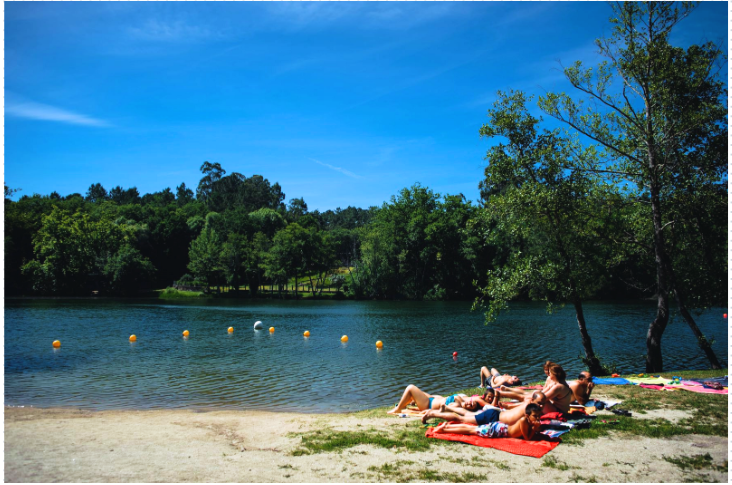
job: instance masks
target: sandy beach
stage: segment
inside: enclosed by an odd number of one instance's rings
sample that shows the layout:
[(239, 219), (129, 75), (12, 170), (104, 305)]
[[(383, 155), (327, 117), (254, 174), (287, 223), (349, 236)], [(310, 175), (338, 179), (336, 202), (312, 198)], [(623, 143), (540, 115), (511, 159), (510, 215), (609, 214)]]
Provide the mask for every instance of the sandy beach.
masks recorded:
[[(661, 439), (615, 436), (589, 440), (580, 445), (561, 444), (546, 456), (557, 465), (549, 466), (546, 460), (513, 455), (505, 452), (454, 443), (420, 452), (411, 452), (361, 445), (341, 451), (298, 456), (291, 453), (299, 447), (300, 437), (295, 434), (325, 427), (337, 430), (350, 430), (368, 427), (388, 434), (399, 430), (410, 420), (391, 417), (361, 417), (349, 414), (304, 414), (239, 411), (194, 412), (181, 410), (117, 411), (92, 412), (72, 409), (46, 409), (5, 407), (5, 482), (339, 482), (420, 481), (475, 481), (506, 482), (569, 482), (573, 481), (638, 482), (727, 481), (727, 473), (715, 469), (685, 470), (665, 460), (664, 456), (689, 456), (709, 453), (717, 464), (726, 463), (728, 446), (725, 437), (690, 435)], [(651, 412), (643, 418), (655, 417)]]

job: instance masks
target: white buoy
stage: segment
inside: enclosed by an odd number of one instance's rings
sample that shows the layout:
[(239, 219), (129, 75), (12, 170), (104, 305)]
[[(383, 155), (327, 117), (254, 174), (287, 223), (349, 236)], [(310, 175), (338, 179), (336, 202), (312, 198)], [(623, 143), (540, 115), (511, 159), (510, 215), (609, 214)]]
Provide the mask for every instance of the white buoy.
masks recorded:
[(254, 329), (256, 330), (263, 329), (263, 325), (261, 321), (258, 321), (254, 323)]

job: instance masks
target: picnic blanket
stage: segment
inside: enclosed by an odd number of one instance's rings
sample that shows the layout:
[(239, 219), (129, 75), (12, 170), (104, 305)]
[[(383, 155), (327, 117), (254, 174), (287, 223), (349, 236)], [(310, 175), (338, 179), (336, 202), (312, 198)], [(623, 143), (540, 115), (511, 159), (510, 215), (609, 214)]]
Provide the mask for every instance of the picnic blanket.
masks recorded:
[(428, 438), (442, 439), (447, 441), (460, 442), (482, 447), (496, 449), (518, 455), (540, 458), (553, 449), (559, 444), (559, 440), (549, 440), (547, 439), (527, 441), (522, 439), (510, 438), (486, 438), (474, 435), (467, 435), (451, 433), (434, 433), (434, 428), (429, 428), (425, 435)]
[(623, 385), (634, 384), (627, 379), (623, 378), (606, 378), (594, 377), (593, 382), (597, 385)]
[(682, 385), (670, 385), (664, 386), (664, 389), (669, 391), (674, 390), (683, 390), (693, 392), (701, 393), (722, 394), (728, 394), (728, 389), (717, 390), (704, 387), (702, 384), (702, 386)]

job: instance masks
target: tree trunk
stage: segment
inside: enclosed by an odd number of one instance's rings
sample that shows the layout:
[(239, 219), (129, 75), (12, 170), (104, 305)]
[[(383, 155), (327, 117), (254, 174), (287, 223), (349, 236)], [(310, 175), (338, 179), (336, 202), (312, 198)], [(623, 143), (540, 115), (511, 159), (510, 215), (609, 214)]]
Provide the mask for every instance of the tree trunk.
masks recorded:
[(594, 353), (592, 346), (591, 339), (587, 330), (583, 312), (582, 301), (578, 298), (574, 298), (573, 303), (575, 308), (577, 321), (586, 358), (586, 364), (590, 373), (595, 376), (599, 376), (605, 374), (599, 360)]
[(308, 276), (310, 282), (311, 288), (311, 292), (314, 297), (315, 295), (315, 287), (313, 284), (312, 276), (310, 273)]
[[(663, 372), (663, 360), (661, 350), (661, 339), (667, 325), (669, 316), (668, 305), (669, 274), (670, 264), (665, 248), (665, 243), (662, 231), (663, 230), (658, 183), (652, 182), (650, 188), (653, 224), (654, 228), (654, 241), (655, 259), (657, 271), (657, 296), (658, 300), (656, 317), (649, 327), (646, 342), (647, 347), (646, 366), (646, 372)], [(653, 171), (655, 167), (653, 156), (649, 156), (649, 168)]]
[(710, 363), (712, 369), (720, 369), (722, 368), (712, 348), (710, 343), (700, 330), (692, 317), (686, 308), (684, 304), (678, 288), (675, 288), (675, 295), (679, 310), (694, 334), (701, 349), (705, 352), (706, 356)]

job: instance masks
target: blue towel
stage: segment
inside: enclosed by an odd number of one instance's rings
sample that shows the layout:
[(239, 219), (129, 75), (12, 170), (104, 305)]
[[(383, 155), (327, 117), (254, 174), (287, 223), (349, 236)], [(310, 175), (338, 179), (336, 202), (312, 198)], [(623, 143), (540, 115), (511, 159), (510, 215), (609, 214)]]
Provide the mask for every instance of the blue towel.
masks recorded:
[(597, 385), (629, 385), (633, 383), (628, 380), (624, 378), (606, 378), (594, 377), (593, 382)]

